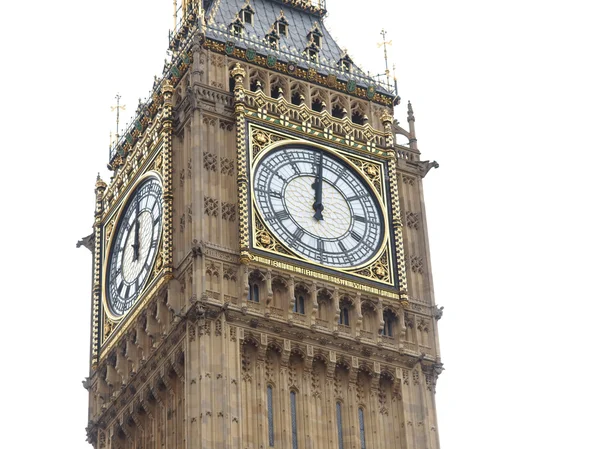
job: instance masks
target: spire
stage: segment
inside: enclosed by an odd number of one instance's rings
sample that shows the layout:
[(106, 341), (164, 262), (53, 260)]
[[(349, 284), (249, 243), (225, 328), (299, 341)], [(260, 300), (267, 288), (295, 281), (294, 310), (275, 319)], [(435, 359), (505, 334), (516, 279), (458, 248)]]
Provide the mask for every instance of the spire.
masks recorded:
[(407, 119), (409, 126), (409, 133), (410, 135), (409, 140), (409, 144), (410, 148), (414, 150), (418, 150), (417, 147), (417, 142), (415, 130), (415, 124), (414, 126), (415, 118), (413, 112), (412, 105), (410, 101), (408, 101), (408, 112)]

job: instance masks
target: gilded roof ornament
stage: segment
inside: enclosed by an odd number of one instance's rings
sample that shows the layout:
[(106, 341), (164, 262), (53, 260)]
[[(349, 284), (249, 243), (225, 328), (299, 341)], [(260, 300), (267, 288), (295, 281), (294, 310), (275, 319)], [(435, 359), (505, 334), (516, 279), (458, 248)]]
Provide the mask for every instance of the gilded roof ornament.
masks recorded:
[(232, 77), (236, 78), (238, 76), (242, 76), (240, 77), (245, 78), (246, 74), (246, 71), (241, 67), (240, 63), (236, 63), (235, 67), (230, 72)]
[(96, 189), (106, 189), (107, 185), (101, 178), (99, 173), (98, 173), (95, 186)]

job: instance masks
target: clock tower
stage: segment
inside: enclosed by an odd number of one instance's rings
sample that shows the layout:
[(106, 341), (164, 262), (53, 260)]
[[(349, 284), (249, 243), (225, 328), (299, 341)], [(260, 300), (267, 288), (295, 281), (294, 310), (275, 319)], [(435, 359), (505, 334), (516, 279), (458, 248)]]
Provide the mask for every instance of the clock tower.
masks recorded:
[[(435, 162), (421, 161), (416, 142), (413, 111), (409, 102), (407, 130), (393, 118), (393, 108), (401, 103), (392, 88), (367, 76), (335, 42), (324, 25), (325, 0), (183, 0), (161, 79), (155, 79), (151, 98), (139, 107), (134, 120), (109, 153), (110, 183), (97, 179), (94, 233), (83, 242), (93, 253), (92, 317), (90, 374), (84, 383), (89, 392), (88, 441), (97, 449), (229, 448), (348, 449), (439, 449), (434, 387), (442, 369), (436, 324), (442, 313), (434, 302), (422, 188), (423, 179)], [(409, 143), (397, 144), (399, 134)]]

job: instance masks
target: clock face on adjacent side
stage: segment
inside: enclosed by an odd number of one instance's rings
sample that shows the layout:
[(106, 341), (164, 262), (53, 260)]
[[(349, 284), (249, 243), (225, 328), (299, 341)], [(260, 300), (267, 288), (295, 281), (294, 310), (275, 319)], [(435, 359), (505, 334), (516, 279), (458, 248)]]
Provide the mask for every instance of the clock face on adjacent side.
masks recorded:
[(157, 254), (162, 228), (163, 200), (162, 195), (162, 185), (156, 177), (150, 177), (140, 183), (130, 196), (117, 224), (110, 251), (107, 269), (107, 277), (106, 296), (109, 309), (112, 314), (117, 317), (124, 315), (134, 304), (149, 278)]
[(384, 229), (380, 204), (372, 190), (355, 170), (343, 161), (326, 151), (314, 147), (298, 145), (279, 148), (270, 152), (258, 162), (254, 172), (253, 187), (257, 208), (270, 231), (291, 250), (311, 261), (335, 268), (354, 268), (367, 262), (377, 254), (382, 244)]

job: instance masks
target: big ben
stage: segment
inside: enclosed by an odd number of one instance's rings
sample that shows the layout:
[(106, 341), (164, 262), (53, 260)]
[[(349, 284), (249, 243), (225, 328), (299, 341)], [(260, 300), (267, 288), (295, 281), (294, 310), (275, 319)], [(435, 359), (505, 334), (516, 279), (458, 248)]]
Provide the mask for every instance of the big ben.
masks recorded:
[[(141, 104), (132, 122), (111, 150), (108, 163), (112, 176), (108, 183), (97, 177), (94, 233), (84, 242), (93, 252), (92, 317), (90, 357), (88, 441), (97, 449), (229, 448), (348, 449), (439, 449), (434, 387), (442, 369), (436, 324), (440, 316), (433, 294), (422, 186), (425, 175), (437, 163), (419, 160), (412, 106), (408, 103), (408, 128), (402, 128), (392, 114), (401, 102), (394, 89), (366, 75), (336, 43), (325, 26), (326, 0), (184, 0), (169, 44), (170, 56), (148, 102)], [(399, 134), (409, 143), (397, 144)]]

